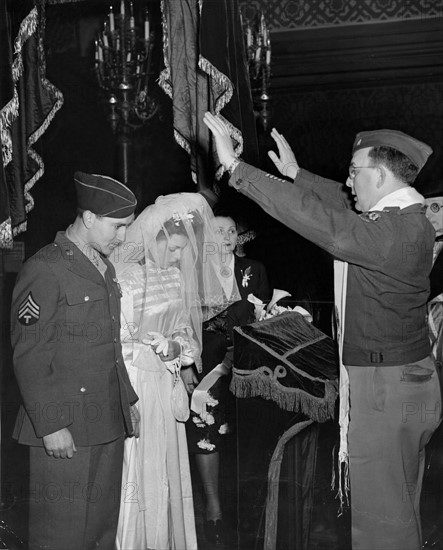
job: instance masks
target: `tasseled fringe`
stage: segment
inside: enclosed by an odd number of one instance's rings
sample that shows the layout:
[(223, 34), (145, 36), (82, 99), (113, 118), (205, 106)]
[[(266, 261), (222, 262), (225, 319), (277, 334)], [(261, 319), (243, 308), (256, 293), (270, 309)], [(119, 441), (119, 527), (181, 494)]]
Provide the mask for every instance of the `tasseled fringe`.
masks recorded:
[(301, 411), (314, 421), (323, 422), (333, 418), (337, 391), (336, 383), (332, 381), (325, 381), (325, 394), (323, 398), (313, 396), (302, 390), (297, 388), (288, 388), (280, 384), (272, 375), (272, 371), (266, 367), (261, 367), (252, 372), (233, 368), (233, 375), (230, 387), (231, 392), (237, 397), (242, 398), (259, 396), (277, 403), (280, 408), (290, 411)]
[(26, 17), (22, 21), (16, 39), (14, 43), (14, 53), (17, 54), (21, 52), (23, 45), (28, 38), (36, 31), (38, 23), (38, 12), (37, 7), (34, 7)]
[(24, 221), (18, 225), (14, 226), (13, 231), (13, 236), (16, 236), (21, 233), (26, 231), (27, 229), (27, 222), (26, 220)]
[(231, 99), (233, 94), (233, 86), (231, 81), (225, 74), (220, 71), (211, 63), (207, 59), (200, 55), (199, 58), (198, 65), (220, 88), (219, 92), (216, 95), (217, 99), (214, 106), (214, 110), (217, 115), (222, 110)]
[(14, 119), (17, 118), (19, 111), (19, 104), (17, 90), (14, 88), (14, 94), (12, 99), (8, 103), (0, 112), (0, 131), (2, 143), (2, 154), (3, 166), (6, 166), (12, 159), (12, 143), (11, 134), (9, 129)]
[[(203, 56), (199, 55), (198, 64), (199, 68), (207, 74), (220, 88), (216, 94), (217, 98), (214, 108), (215, 113), (219, 115), (221, 110), (228, 104), (232, 97), (233, 93), (233, 85), (229, 78), (219, 70)], [(157, 81), (161, 89), (172, 99), (173, 93), (171, 79), (171, 71), (169, 61), (169, 39), (165, 0), (161, 0), (161, 14), (163, 37), (163, 55), (165, 67), (161, 72)], [(223, 117), (221, 117), (227, 126), (230, 134), (236, 141), (235, 153), (238, 158), (243, 151), (243, 139), (241, 131)], [(177, 143), (189, 154), (191, 154), (191, 148), (189, 142), (178, 132), (174, 129), (174, 137)], [(218, 181), (226, 170), (221, 165), (216, 171), (215, 176)], [(195, 183), (196, 181), (196, 173), (191, 174)], [(202, 1), (198, 4), (201, 13)]]
[(0, 224), (0, 248), (12, 249), (13, 245), (13, 240), (11, 223), (11, 219), (9, 217)]
[(162, 90), (172, 99), (172, 94), (171, 75), (168, 54), (169, 45), (168, 32), (168, 26), (166, 16), (166, 9), (165, 2), (166, 1), (162, 0), (160, 4), (161, 4), (161, 14), (163, 41), (163, 56), (165, 68), (159, 75), (158, 83)]
[(189, 154), (191, 153), (190, 145), (188, 141), (176, 130), (174, 128), (174, 136), (177, 143)]
[(28, 145), (33, 145), (43, 134), (47, 129), (54, 118), (57, 112), (62, 106), (64, 102), (63, 94), (48, 81), (46, 79), (42, 79), (42, 82), (47, 90), (56, 100), (51, 110), (48, 114), (43, 122), (29, 138), (28, 141)]
[[(25, 43), (36, 31), (38, 27), (38, 10), (35, 6), (22, 22), (14, 44), (14, 52), (16, 56), (12, 65), (12, 74), (14, 85), (13, 97), (0, 112), (0, 129), (2, 141), (2, 157), (4, 166), (10, 163), (13, 157), (13, 146), (9, 129), (14, 120), (20, 115), (19, 108), (19, 100), (16, 85), (24, 71), (22, 50)], [(42, 123), (27, 140), (27, 153), (37, 165), (38, 169), (24, 185), (25, 209), (27, 213), (33, 208), (34, 204), (30, 191), (36, 181), (41, 178), (44, 172), (44, 164), (42, 159), (32, 147), (46, 130), (57, 112), (63, 105), (63, 94), (45, 78), (45, 72), (46, 66), (44, 54), (43, 42), (40, 35), (38, 43), (41, 63), (40, 68), (41, 75), (40, 80), (41, 84), (55, 101), (53, 107)], [(12, 235), (15, 236), (27, 230), (27, 224), (26, 220), (12, 229)], [(9, 236), (4, 237), (1, 227), (0, 232), (0, 244), (9, 247)]]
[(157, 82), (161, 89), (172, 99), (172, 88), (170, 84), (170, 74), (169, 69), (164, 69), (160, 74), (158, 80), (157, 78)]

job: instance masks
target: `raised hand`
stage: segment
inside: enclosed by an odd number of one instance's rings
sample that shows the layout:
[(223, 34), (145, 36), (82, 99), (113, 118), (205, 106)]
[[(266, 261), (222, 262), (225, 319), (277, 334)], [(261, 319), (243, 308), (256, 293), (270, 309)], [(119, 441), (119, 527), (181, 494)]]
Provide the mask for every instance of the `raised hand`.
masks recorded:
[(227, 125), (224, 122), (220, 117), (214, 115), (207, 111), (202, 119), (212, 133), (214, 137), (216, 145), (217, 153), (220, 162), (227, 170), (236, 158), (236, 157)]
[(43, 445), (48, 456), (52, 456), (55, 458), (72, 458), (74, 454), (77, 450), (75, 446), (74, 441), (70, 432), (67, 428), (62, 428), (56, 432), (43, 436)]
[(299, 167), (294, 154), (286, 139), (274, 127), (271, 132), (271, 136), (276, 143), (279, 153), (279, 157), (274, 151), (269, 151), (268, 155), (274, 163), (277, 168), (282, 175), (289, 178), (294, 179), (298, 173)]

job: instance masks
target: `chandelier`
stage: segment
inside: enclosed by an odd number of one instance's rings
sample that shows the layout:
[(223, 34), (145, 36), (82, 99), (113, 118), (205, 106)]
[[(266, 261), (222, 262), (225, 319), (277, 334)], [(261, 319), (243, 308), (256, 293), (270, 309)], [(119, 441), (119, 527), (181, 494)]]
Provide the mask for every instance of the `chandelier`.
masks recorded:
[(128, 4), (121, 0), (119, 13), (114, 13), (112, 5), (104, 23), (103, 29), (99, 34), (95, 42), (95, 70), (98, 83), (103, 92), (102, 97), (113, 132), (121, 131), (126, 132), (139, 127), (154, 116), (158, 109), (158, 102), (150, 96), (150, 84), (153, 78), (152, 65), (152, 56), (154, 44), (154, 34), (151, 29), (150, 17), (147, 9), (139, 8), (135, 15), (132, 1)]
[(269, 91), (270, 87), (271, 67), (271, 49), (270, 34), (266, 24), (265, 18), (263, 12), (254, 23), (248, 22), (242, 25), (245, 39), (246, 52), (252, 96), (254, 107), (254, 111), (259, 119), (265, 131), (269, 128), (271, 120), (270, 99)]

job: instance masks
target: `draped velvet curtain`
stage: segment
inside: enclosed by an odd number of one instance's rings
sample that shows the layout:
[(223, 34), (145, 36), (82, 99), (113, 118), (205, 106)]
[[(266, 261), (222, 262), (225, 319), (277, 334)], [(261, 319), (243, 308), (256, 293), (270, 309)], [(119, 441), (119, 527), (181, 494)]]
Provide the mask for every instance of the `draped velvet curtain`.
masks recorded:
[(13, 236), (26, 230), (27, 213), (33, 208), (32, 187), (43, 174), (44, 170), (43, 160), (36, 150), (35, 145), (63, 103), (63, 95), (46, 78), (44, 47), (45, 15), (45, 0), (0, 0), (0, 136), (2, 151), (2, 166), (0, 172), (0, 248), (12, 248)]
[(222, 115), (229, 126), (237, 153), (253, 164), (258, 163), (258, 146), (240, 16), (237, 0), (180, 0), (162, 0), (163, 38), (165, 70), (160, 74), (160, 85), (173, 101), (174, 138), (191, 156), (191, 170), (200, 190), (211, 186), (214, 175), (220, 177), (223, 170), (218, 162), (209, 132), (202, 120), (204, 112), (208, 110)]

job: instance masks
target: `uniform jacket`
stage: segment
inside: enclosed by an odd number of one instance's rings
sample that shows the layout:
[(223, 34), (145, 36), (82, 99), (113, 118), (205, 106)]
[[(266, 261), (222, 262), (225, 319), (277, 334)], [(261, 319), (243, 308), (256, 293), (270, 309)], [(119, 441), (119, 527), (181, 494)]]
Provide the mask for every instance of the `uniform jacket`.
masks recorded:
[(387, 208), (382, 211), (358, 214), (350, 209), (341, 184), (320, 177), (300, 169), (293, 183), (272, 176), (242, 162), (234, 170), (229, 183), (257, 203), (269, 214), (312, 242), (329, 252), (336, 258), (349, 263), (346, 308), (346, 325), (344, 331), (343, 363), (351, 365), (398, 365), (422, 359), (430, 353), (426, 321), (426, 303), (429, 293), (429, 275), (432, 264), (432, 254), (435, 232), (425, 215), (425, 209), (420, 203), (404, 208)]
[(66, 427), (70, 430), (76, 445), (85, 446), (108, 442), (132, 431), (129, 406), (138, 400), (129, 380), (121, 355), (120, 332), (120, 291), (113, 266), (105, 259), (107, 267), (106, 280), (74, 243), (60, 232), (53, 243), (43, 248), (25, 263), (18, 277), (13, 295), (11, 323), (14, 369), (24, 403), (17, 419), (14, 434), (21, 444), (42, 445), (42, 437)]

